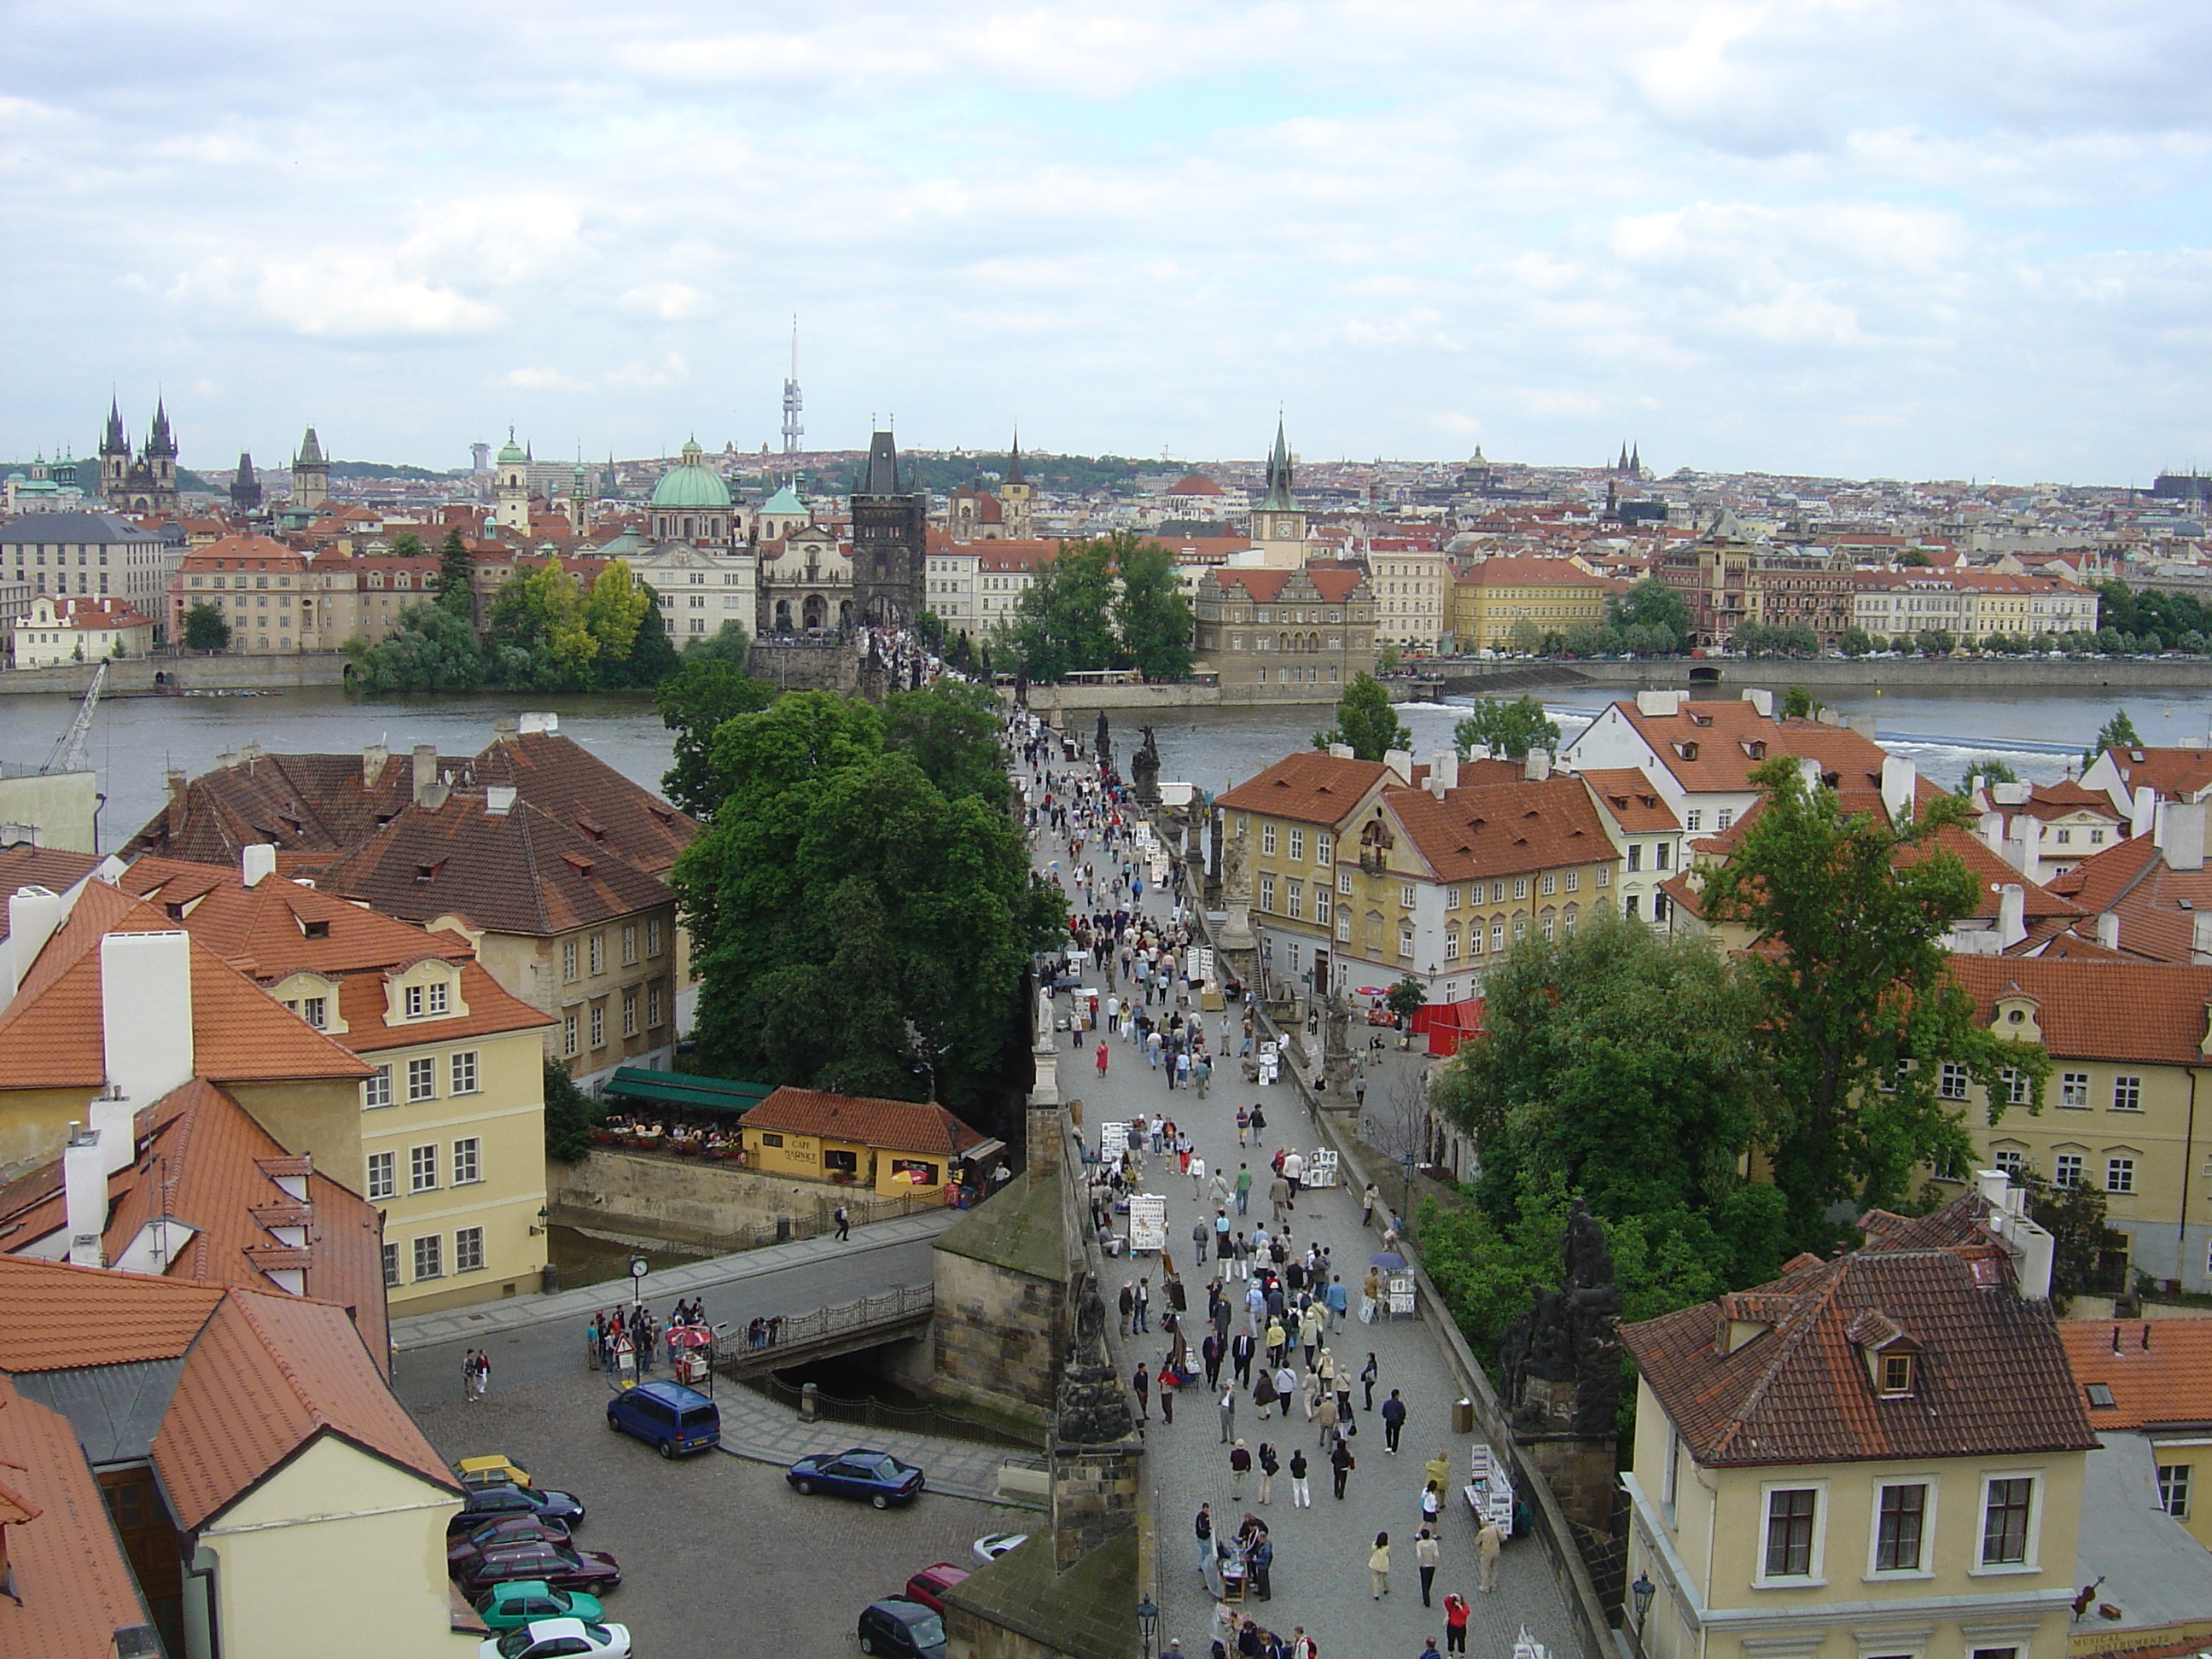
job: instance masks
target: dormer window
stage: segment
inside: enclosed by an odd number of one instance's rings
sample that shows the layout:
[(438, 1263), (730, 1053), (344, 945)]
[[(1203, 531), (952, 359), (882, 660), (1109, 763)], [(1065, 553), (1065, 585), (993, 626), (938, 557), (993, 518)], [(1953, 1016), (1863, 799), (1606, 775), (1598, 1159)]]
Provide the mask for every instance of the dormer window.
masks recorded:
[(450, 994), (448, 983), (442, 979), (423, 985), (410, 985), (404, 988), (404, 1006), (405, 1016), (410, 1019), (443, 1016), (450, 1011)]
[(331, 922), (326, 919), (302, 920), (301, 926), (303, 936), (311, 939), (328, 939), (331, 935)]
[(1907, 1353), (1887, 1353), (1880, 1357), (1881, 1375), (1880, 1391), (1884, 1397), (1896, 1397), (1908, 1395), (1912, 1391), (1914, 1382), (1914, 1358)]

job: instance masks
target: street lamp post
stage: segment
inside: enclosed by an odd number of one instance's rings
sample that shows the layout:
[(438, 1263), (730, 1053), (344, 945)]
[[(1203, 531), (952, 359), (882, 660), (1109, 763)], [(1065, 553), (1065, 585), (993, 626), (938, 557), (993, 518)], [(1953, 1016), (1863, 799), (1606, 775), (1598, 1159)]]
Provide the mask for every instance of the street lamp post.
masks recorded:
[(1638, 1577), (1631, 1587), (1633, 1606), (1636, 1632), (1640, 1643), (1648, 1611), (1656, 1593), (1656, 1587), (1646, 1573), (1640, 1571)]
[(1145, 1659), (1151, 1659), (1154, 1633), (1159, 1610), (1148, 1595), (1141, 1596), (1135, 1610), (1140, 1630)]

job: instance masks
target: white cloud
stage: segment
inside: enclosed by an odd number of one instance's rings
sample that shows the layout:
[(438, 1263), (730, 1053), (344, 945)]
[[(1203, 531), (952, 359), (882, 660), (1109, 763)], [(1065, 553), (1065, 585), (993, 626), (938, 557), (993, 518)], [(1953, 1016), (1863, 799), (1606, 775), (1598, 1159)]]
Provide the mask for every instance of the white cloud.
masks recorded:
[(708, 295), (698, 289), (680, 282), (661, 281), (640, 285), (623, 293), (619, 301), (625, 309), (649, 315), (665, 322), (689, 321), (707, 315), (712, 307)]

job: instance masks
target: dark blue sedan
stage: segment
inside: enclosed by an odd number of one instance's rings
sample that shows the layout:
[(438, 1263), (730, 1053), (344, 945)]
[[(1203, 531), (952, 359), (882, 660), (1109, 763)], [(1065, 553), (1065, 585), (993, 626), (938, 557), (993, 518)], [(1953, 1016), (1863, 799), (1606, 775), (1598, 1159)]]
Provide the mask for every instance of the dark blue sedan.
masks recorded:
[(565, 1492), (508, 1484), (476, 1487), (468, 1491), (462, 1510), (449, 1520), (448, 1537), (473, 1529), (484, 1521), (526, 1515), (560, 1521), (573, 1528), (583, 1520), (586, 1510), (580, 1501)]
[(840, 1454), (814, 1455), (799, 1460), (788, 1468), (786, 1479), (801, 1495), (817, 1492), (866, 1499), (878, 1510), (910, 1502), (924, 1489), (924, 1472), (879, 1450), (855, 1447)]

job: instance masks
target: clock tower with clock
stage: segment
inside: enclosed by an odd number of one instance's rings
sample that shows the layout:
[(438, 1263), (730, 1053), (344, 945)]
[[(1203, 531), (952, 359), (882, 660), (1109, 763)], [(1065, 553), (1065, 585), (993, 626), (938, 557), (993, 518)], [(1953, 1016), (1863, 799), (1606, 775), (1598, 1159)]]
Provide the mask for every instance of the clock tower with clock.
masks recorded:
[(1267, 464), (1266, 494), (1252, 513), (1251, 536), (1267, 568), (1297, 568), (1308, 559), (1306, 516), (1296, 503), (1291, 489), (1293, 469), (1282, 422), (1279, 419), (1278, 431)]

